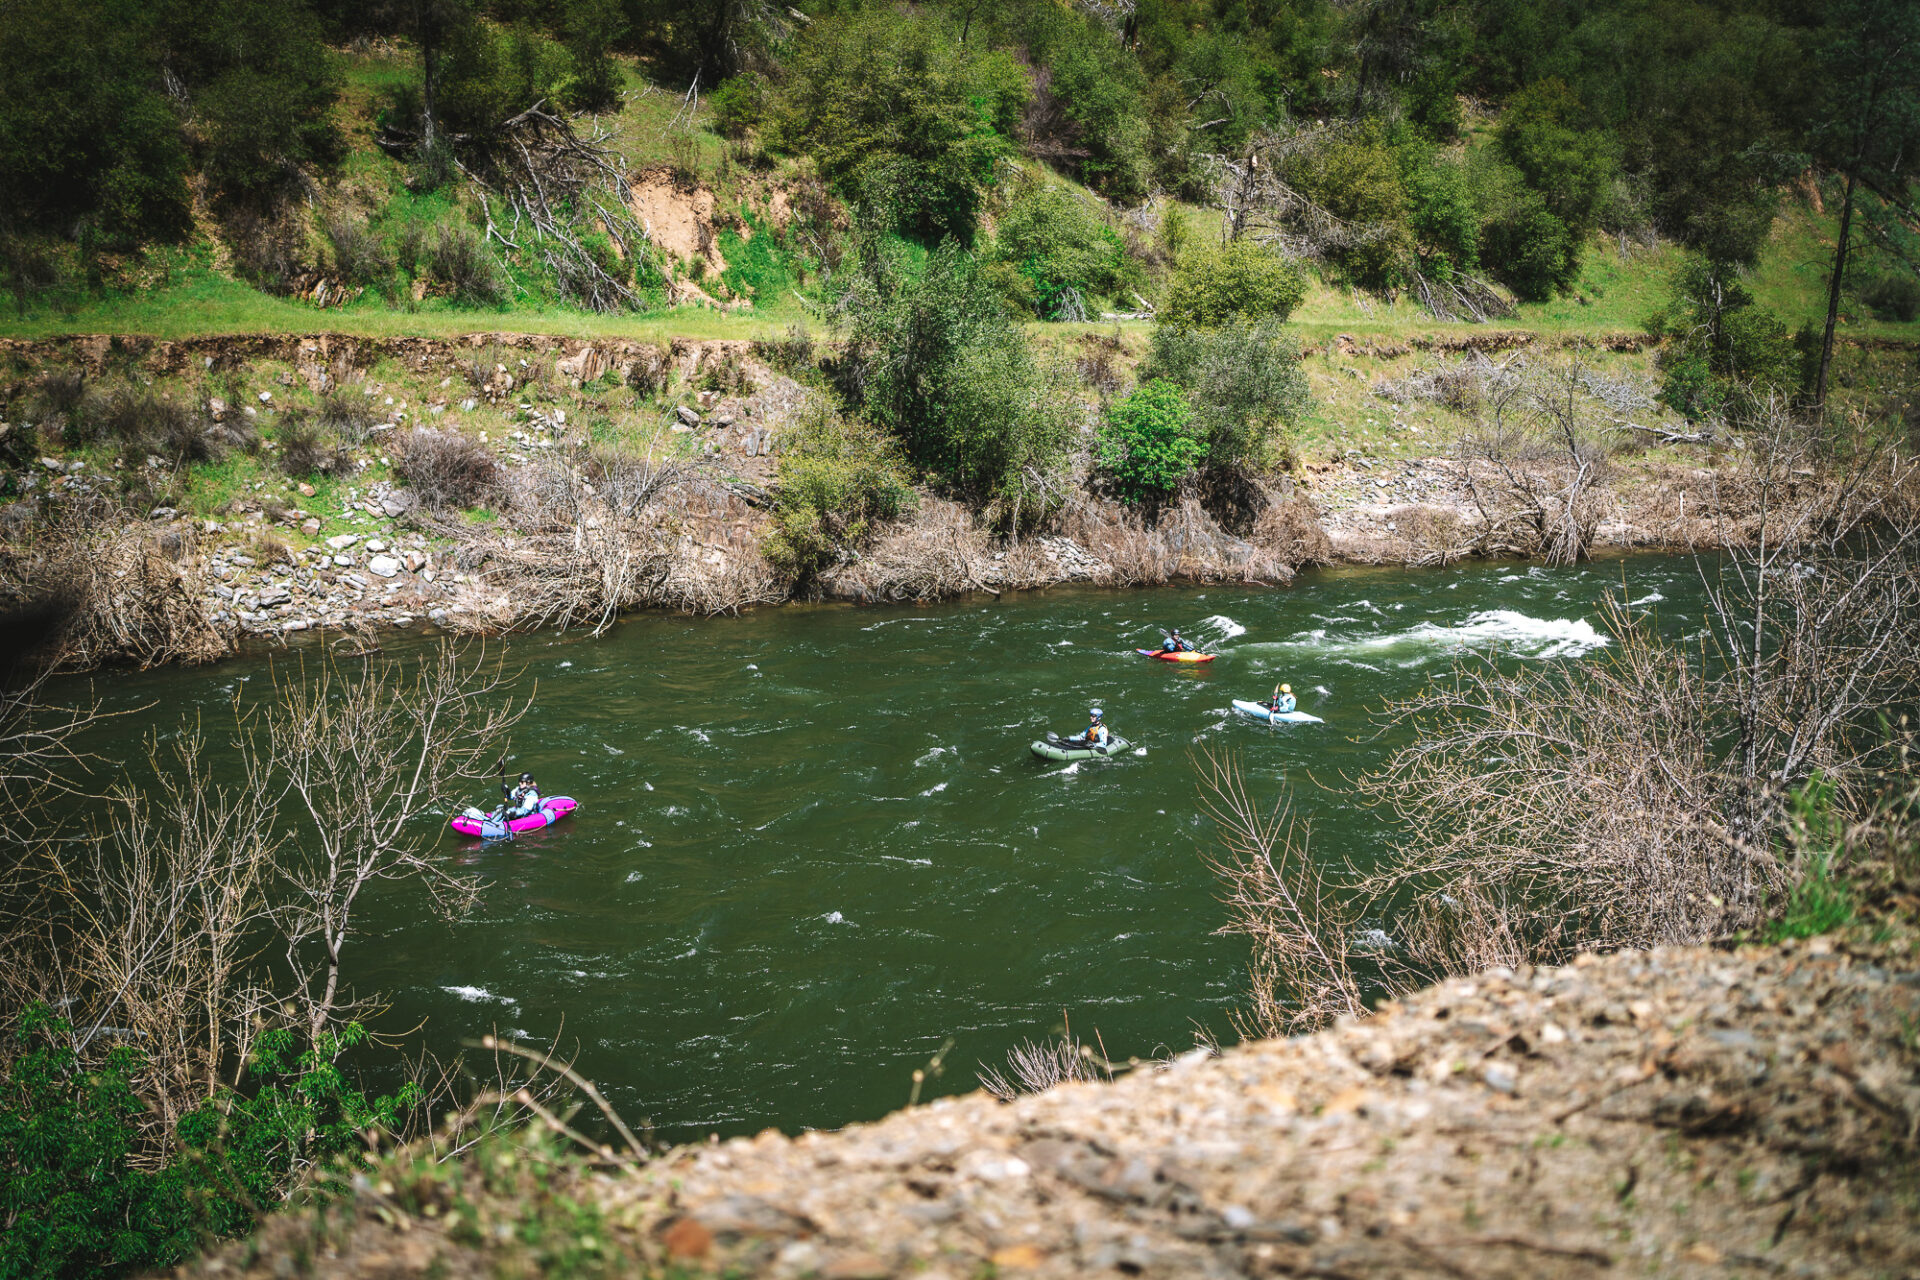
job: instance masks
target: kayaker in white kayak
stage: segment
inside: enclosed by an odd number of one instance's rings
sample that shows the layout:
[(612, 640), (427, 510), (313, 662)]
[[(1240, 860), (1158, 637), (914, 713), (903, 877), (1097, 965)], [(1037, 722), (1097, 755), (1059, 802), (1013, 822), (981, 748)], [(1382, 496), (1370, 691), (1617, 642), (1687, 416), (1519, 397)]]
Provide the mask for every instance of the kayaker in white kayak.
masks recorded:
[(1103, 747), (1109, 744), (1111, 734), (1104, 722), (1102, 709), (1095, 707), (1089, 711), (1090, 721), (1089, 726), (1081, 735), (1065, 740), (1070, 745), (1094, 747)]
[(541, 797), (531, 772), (524, 772), (520, 775), (518, 784), (509, 793), (502, 814), (503, 820), (509, 821), (532, 814), (540, 808)]
[(1272, 699), (1265, 705), (1271, 714), (1285, 714), (1293, 712), (1297, 706), (1297, 702), (1289, 684), (1282, 683), (1276, 686)]

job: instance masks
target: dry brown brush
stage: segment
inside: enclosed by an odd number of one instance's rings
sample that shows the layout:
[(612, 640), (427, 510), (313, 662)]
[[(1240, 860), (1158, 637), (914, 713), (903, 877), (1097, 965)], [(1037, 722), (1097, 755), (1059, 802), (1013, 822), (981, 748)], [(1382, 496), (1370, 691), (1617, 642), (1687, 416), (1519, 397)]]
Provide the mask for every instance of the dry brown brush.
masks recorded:
[(52, 502), (28, 541), (0, 545), (0, 602), (51, 602), (61, 620), (38, 656), (47, 666), (83, 670), (112, 661), (129, 661), (144, 667), (173, 662), (204, 662), (223, 655), (232, 648), (230, 636), (210, 622), (204, 565), (194, 550), (192, 533), (141, 519), (136, 513), (104, 497)]
[(171, 1151), (177, 1118), (243, 1080), (254, 1039), (267, 1028), (290, 1027), (308, 1047), (321, 1047), (328, 1033), (381, 1007), (377, 993), (355, 990), (346, 967), (362, 895), (375, 884), (408, 881), (421, 885), (435, 909), (455, 915), (471, 901), (473, 884), (432, 857), (444, 814), (501, 767), (506, 735), (523, 711), (497, 662), (444, 645), (415, 660), (320, 660), (302, 669), (277, 672), (265, 698), (233, 707), (233, 781), (214, 782), (207, 740), (197, 723), (168, 741), (149, 740), (138, 768), (113, 788), (95, 826), (57, 833), (44, 824), (7, 825), (8, 864), (19, 869), (0, 928), (0, 1005), (13, 1012), (41, 1000), (58, 1007), (82, 1069), (98, 1066), (116, 1045), (135, 1045), (148, 1063), (134, 1084), (150, 1109), (145, 1161), (160, 1161)]
[(1230, 920), (1219, 932), (1248, 937), (1252, 952), (1249, 967), (1251, 1008), (1236, 1017), (1237, 1030), (1250, 1039), (1311, 1032), (1337, 1017), (1365, 1013), (1363, 986), (1349, 953), (1360, 918), (1357, 897), (1340, 885), (1331, 883), (1310, 852), (1310, 824), (1294, 816), (1290, 799), (1284, 792), (1269, 806), (1252, 796), (1236, 756), (1204, 748), (1194, 757), (1202, 807), (1215, 823), (1219, 849), (1202, 855), (1221, 885)]
[(1862, 813), (1895, 745), (1886, 718), (1913, 709), (1920, 686), (1920, 521), (1899, 497), (1913, 481), (1915, 462), (1887, 455), (1823, 464), (1821, 439), (1781, 415), (1752, 440), (1756, 541), (1699, 564), (1707, 605), (1704, 629), (1683, 643), (1661, 639), (1652, 616), (1609, 601), (1603, 615), (1613, 643), (1598, 660), (1579, 665), (1518, 666), (1495, 659), (1465, 661), (1419, 696), (1385, 707), (1382, 725), (1412, 730), (1413, 741), (1358, 781), (1359, 790), (1405, 832), (1386, 862), (1359, 888), (1366, 898), (1398, 904), (1405, 918), (1402, 941), (1421, 962), (1442, 971), (1562, 958), (1576, 950), (1703, 943), (1758, 926), (1808, 870), (1786, 830), (1792, 793), (1817, 778), (1833, 790), (1842, 814)]

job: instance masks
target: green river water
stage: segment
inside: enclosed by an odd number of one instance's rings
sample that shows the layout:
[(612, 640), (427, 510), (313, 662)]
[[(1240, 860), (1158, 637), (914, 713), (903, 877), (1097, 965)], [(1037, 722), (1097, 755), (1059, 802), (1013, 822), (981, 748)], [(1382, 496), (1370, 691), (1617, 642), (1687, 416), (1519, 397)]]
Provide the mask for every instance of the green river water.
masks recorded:
[[(1673, 633), (1697, 627), (1699, 587), (1691, 559), (1638, 556), (1571, 569), (1475, 565), (1442, 571), (1319, 571), (1284, 589), (1061, 590), (916, 608), (782, 607), (724, 619), (632, 618), (606, 636), (514, 637), (507, 657), (538, 685), (534, 711), (516, 733), (512, 769), (533, 768), (546, 792), (577, 796), (583, 808), (554, 828), (487, 846), (446, 833), (441, 848), (486, 881), (480, 909), (453, 924), (434, 918), (420, 885), (381, 886), (360, 912), (347, 976), (393, 1002), (383, 1030), (413, 1027), (442, 1053), (495, 1029), (542, 1042), (557, 1032), (622, 1113), (675, 1140), (870, 1120), (906, 1102), (912, 1073), (951, 1039), (955, 1045), (928, 1094), (971, 1090), (976, 1062), (1001, 1063), (1012, 1044), (1071, 1025), (1118, 1057), (1188, 1049), (1199, 1025), (1226, 1039), (1244, 985), (1245, 941), (1214, 936), (1225, 916), (1198, 852), (1211, 835), (1198, 810), (1189, 751), (1196, 742), (1238, 746), (1260, 794), (1292, 781), (1323, 856), (1367, 861), (1393, 834), (1346, 799), (1341, 777), (1374, 764), (1393, 743), (1370, 735), (1367, 708), (1414, 691), (1463, 650), (1495, 649), (1514, 661), (1582, 661), (1605, 647), (1596, 602), (1621, 586)], [(201, 711), (218, 723), (238, 682), (264, 681), (265, 655), (205, 668), (113, 677), (96, 685), (111, 707), (152, 706), (114, 731), (117, 745)], [(1093, 703), (1145, 754), (1065, 766), (1033, 759), (1027, 744), (1048, 729), (1076, 731)], [(1269, 728), (1231, 714), (1230, 699), (1263, 697), (1282, 678), (1325, 724)], [(1177, 626), (1221, 657), (1210, 666), (1181, 668), (1133, 656), (1159, 639), (1158, 625)]]

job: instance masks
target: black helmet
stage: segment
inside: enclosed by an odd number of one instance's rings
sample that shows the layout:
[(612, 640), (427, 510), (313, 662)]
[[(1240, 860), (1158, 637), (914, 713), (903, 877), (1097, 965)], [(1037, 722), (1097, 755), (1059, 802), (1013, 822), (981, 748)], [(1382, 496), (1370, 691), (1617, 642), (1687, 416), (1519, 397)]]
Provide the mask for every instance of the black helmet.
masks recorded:
[(1178, 627), (1171, 630), (1171, 635), (1177, 638), (1180, 634)]
[(519, 777), (519, 781), (524, 784), (533, 782), (533, 776), (531, 772), (522, 772)]

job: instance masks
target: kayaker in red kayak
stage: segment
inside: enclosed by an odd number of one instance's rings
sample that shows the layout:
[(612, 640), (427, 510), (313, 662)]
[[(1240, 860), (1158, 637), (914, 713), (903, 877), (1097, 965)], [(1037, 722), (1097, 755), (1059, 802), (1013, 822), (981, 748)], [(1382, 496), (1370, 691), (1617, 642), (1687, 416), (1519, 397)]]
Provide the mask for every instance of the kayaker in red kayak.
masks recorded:
[(1164, 637), (1160, 653), (1176, 653), (1193, 651), (1194, 647), (1191, 643), (1182, 638), (1177, 627)]

